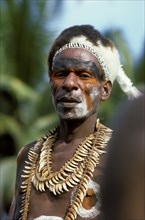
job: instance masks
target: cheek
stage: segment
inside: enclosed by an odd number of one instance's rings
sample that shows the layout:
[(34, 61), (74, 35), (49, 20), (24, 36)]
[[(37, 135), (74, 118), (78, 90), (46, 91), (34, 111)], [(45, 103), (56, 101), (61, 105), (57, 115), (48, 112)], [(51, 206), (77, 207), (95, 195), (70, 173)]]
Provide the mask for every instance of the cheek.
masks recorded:
[(62, 83), (61, 81), (61, 83), (57, 80), (53, 81), (55, 80), (51, 80), (50, 84), (51, 90), (53, 95), (55, 95), (57, 91), (58, 91), (60, 86)]
[(99, 102), (100, 96), (99, 97), (100, 92), (100, 87), (96, 87), (95, 85), (90, 85), (92, 86), (88, 85), (87, 88), (87, 100), (86, 98), (88, 108), (91, 108), (94, 103), (97, 104), (97, 99)]
[(100, 90), (98, 88), (94, 88), (90, 91), (89, 95), (92, 100), (93, 101), (97, 99), (100, 93)]
[(51, 93), (51, 97), (54, 107), (56, 105), (56, 101), (58, 92), (58, 87), (57, 83), (56, 83), (52, 81), (50, 83)]

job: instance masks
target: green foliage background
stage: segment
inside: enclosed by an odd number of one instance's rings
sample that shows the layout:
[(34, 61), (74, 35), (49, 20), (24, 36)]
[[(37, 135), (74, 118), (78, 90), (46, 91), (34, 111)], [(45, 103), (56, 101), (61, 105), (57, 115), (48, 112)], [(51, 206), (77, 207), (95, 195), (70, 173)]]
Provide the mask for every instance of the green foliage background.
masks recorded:
[[(0, 97), (1, 101), (0, 116), (0, 173), (0, 210), (3, 215), (8, 212), (11, 201), (14, 188), (16, 168), (16, 157), (21, 147), (30, 142), (39, 138), (43, 135), (50, 129), (55, 126), (58, 120), (51, 101), (51, 97), (47, 73), (47, 55), (49, 46), (52, 42), (54, 34), (50, 29), (49, 25), (54, 14), (61, 10), (62, 1), (57, 0), (53, 1), (53, 6), (52, 1), (42, 0), (35, 0), (31, 1), (27, 0), (1, 0), (1, 27), (0, 38), (1, 42), (0, 49), (0, 64), (1, 68), (0, 85)], [(137, 61), (133, 63), (130, 52), (124, 39), (123, 32), (120, 30), (106, 30), (105, 35), (110, 37), (116, 44), (119, 49), (124, 64), (124, 68), (129, 75), (138, 87), (143, 88), (144, 86), (144, 47)], [(99, 113), (99, 116), (103, 122), (109, 125), (109, 120), (112, 116), (120, 102), (126, 99), (125, 95), (121, 92), (116, 83), (115, 82), (110, 100), (103, 103)]]

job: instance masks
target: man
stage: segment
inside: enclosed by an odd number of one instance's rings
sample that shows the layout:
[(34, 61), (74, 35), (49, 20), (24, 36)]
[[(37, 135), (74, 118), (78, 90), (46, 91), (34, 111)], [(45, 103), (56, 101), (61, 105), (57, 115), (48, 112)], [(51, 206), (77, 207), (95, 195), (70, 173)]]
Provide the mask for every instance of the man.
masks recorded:
[(111, 41), (107, 39), (90, 25), (83, 25), (79, 26), (74, 26), (63, 31), (55, 41), (50, 51), (48, 58), (49, 73), (53, 102), (60, 121), (59, 126), (53, 131), (46, 136), (35, 142), (24, 147), (18, 155), (18, 164), (15, 195), (10, 212), (9, 219), (39, 219), (64, 220), (98, 219), (101, 217), (100, 210), (100, 181), (102, 174), (103, 165), (102, 164), (106, 146), (111, 136), (111, 130), (100, 123), (97, 119), (97, 113), (101, 102), (108, 99), (112, 89), (112, 85), (115, 78), (119, 81), (123, 90), (131, 97), (138, 96), (139, 92), (132, 84), (125, 74), (120, 64), (119, 56), (117, 50)]

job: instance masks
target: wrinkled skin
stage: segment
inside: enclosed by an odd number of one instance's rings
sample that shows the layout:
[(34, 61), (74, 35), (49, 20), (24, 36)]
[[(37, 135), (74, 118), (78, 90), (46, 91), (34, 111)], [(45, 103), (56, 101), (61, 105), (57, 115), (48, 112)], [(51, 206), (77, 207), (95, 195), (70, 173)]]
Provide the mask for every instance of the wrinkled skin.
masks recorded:
[[(51, 85), (53, 102), (60, 121), (60, 133), (58, 139), (54, 144), (52, 152), (52, 171), (59, 171), (66, 161), (68, 161), (74, 154), (79, 144), (83, 141), (85, 137), (94, 132), (95, 128), (98, 109), (101, 101), (107, 100), (111, 92), (111, 83), (103, 79), (103, 73), (97, 60), (92, 54), (85, 50), (79, 49), (67, 49), (56, 56), (53, 65), (50, 81)], [(42, 193), (38, 191), (32, 186), (28, 216), (28, 219), (34, 219), (42, 216), (55, 216), (63, 218), (69, 205), (71, 196), (74, 189), (72, 189), (57, 196), (55, 196), (48, 190)], [(28, 151), (35, 143), (26, 146), (20, 153), (18, 159), (18, 166), (16, 184), (16, 192), (10, 212), (9, 219), (18, 219), (19, 217), (20, 206), (22, 199), (21, 189), (20, 187), (22, 180), (21, 175), (27, 156)], [(97, 202), (98, 198), (91, 187), (87, 192), (86, 198), (84, 198), (83, 205), (86, 210), (90, 210)], [(93, 175), (92, 181), (100, 185), (100, 179), (102, 175), (103, 159), (103, 155), (100, 158), (100, 164), (97, 166)], [(77, 220), (85, 219), (79, 216), (78, 215)], [(89, 220), (93, 218), (86, 218)], [(98, 215), (97, 219), (99, 219)]]

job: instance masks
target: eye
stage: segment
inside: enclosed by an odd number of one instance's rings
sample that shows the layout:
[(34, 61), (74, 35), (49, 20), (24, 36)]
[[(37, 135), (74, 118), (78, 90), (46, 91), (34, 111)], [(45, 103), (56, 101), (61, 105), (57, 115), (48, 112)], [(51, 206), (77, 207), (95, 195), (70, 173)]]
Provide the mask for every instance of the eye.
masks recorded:
[(53, 73), (53, 76), (57, 78), (61, 78), (59, 79), (64, 78), (67, 76), (67, 72), (65, 71), (61, 71)]
[(92, 78), (92, 75), (90, 73), (84, 72), (79, 72), (79, 77), (82, 79), (88, 79)]

